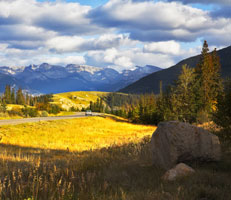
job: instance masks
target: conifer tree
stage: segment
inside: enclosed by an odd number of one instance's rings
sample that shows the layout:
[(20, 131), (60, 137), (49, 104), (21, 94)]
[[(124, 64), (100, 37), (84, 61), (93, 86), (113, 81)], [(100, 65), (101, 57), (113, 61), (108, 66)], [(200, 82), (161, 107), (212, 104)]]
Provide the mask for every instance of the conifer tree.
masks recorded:
[(208, 113), (210, 113), (212, 110), (213, 105), (216, 103), (218, 95), (222, 90), (222, 84), (220, 76), (220, 64), (219, 59), (216, 53), (216, 49), (211, 55), (209, 52), (208, 44), (205, 40), (204, 42), (201, 54), (200, 60), (196, 68), (196, 80), (195, 82), (196, 88), (195, 92), (197, 97), (196, 102), (198, 106), (198, 111), (202, 110)]
[(19, 88), (16, 95), (16, 103), (20, 105), (24, 105), (25, 103), (25, 99), (21, 88)]
[(15, 94), (15, 90), (16, 89), (12, 88), (11, 95), (11, 103), (14, 104), (16, 103)]
[(1, 103), (1, 109), (0, 109), (4, 114), (7, 110), (7, 105), (4, 99), (3, 100)]
[(172, 100), (172, 107), (173, 111), (179, 120), (184, 121), (190, 122), (195, 121), (196, 116), (196, 112), (195, 97), (194, 91), (195, 75), (194, 71), (196, 71), (192, 68), (190, 68), (186, 65), (183, 65), (182, 68), (181, 74), (180, 74), (176, 83), (176, 85), (173, 89)]
[(11, 102), (11, 89), (10, 85), (6, 85), (5, 90), (4, 96), (5, 98), (5, 102), (6, 104), (10, 104)]

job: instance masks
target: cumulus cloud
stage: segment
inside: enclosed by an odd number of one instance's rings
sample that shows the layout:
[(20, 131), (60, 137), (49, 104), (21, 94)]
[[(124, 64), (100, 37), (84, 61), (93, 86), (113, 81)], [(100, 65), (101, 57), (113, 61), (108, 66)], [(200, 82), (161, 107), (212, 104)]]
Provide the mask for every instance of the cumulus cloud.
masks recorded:
[(168, 41), (166, 42), (157, 42), (149, 43), (145, 45), (144, 46), (144, 52), (149, 52), (158, 53), (167, 54), (178, 55), (180, 52), (180, 44), (174, 41)]
[(199, 37), (202, 37), (204, 31), (212, 28), (217, 28), (218, 25), (225, 26), (222, 20), (218, 19), (213, 19), (208, 12), (179, 3), (173, 2), (169, 3), (163, 2), (134, 2), (130, 0), (112, 0), (103, 6), (91, 11), (89, 15), (92, 19), (94, 23), (97, 23), (104, 27), (116, 27), (122, 30), (122, 31), (130, 33), (130, 38), (142, 41), (161, 41), (176, 40), (185, 42), (194, 41)]
[(199, 28), (203, 28), (208, 20), (206, 13), (199, 9), (194, 8), (177, 3), (151, 2), (141, 2), (135, 3), (130, 0), (111, 0), (105, 5), (91, 11), (90, 16), (94, 22), (98, 23), (105, 26), (110, 27), (110, 26), (124, 28), (134, 28), (136, 25), (138, 29), (143, 29), (147, 30), (160, 29), (167, 30), (179, 28), (190, 28), (191, 30), (195, 30)]
[(153, 65), (159, 66), (165, 68), (170, 66), (174, 64), (174, 57), (170, 55), (166, 54), (157, 53), (145, 52), (144, 53), (142, 49), (138, 48), (119, 50), (114, 48), (103, 51), (89, 51), (86, 57), (86, 61), (91, 64), (93, 63), (97, 65), (98, 66), (105, 67), (109, 66), (118, 70), (121, 71), (124, 69), (131, 69), (138, 65), (139, 66), (143, 66), (148, 64)]
[(10, 46), (10, 49), (8, 44), (0, 43), (0, 52), (4, 52), (5, 53), (0, 53), (0, 58), (1, 64), (2, 64), (10, 66), (16, 66), (14, 65), (20, 66), (24, 66), (32, 64), (40, 64), (46, 62), (52, 64), (64, 65), (72, 63), (80, 64), (84, 64), (86, 63), (85, 59), (83, 55), (73, 54), (64, 54), (62, 55), (50, 53), (47, 49), (40, 48), (35, 50), (33, 49), (23, 50), (11, 47)]
[(117, 34), (104, 34), (96, 38), (92, 38), (84, 39), (83, 37), (75, 36), (58, 36), (51, 39), (47, 41), (46, 46), (53, 51), (60, 53), (67, 52), (74, 52), (72, 51), (78, 52), (82, 52), (92, 50), (103, 50), (114, 47), (118, 47), (124, 45), (130, 45), (135, 44), (135, 41), (131, 41), (128, 37), (128, 36), (121, 34), (115, 35)]
[[(56, 57), (55, 56), (49, 57), (44, 57), (43, 59), (43, 63), (44, 61), (50, 64), (53, 64), (66, 65), (71, 63), (84, 64), (86, 63), (85, 58), (83, 56), (79, 56), (75, 55), (76, 56), (72, 56)], [(42, 61), (38, 62), (41, 63), (41, 62)]]
[[(37, 0), (0, 0), (0, 63), (5, 64), (39, 64), (39, 62), (47, 62), (53, 64), (64, 64), (69, 63), (84, 64), (89, 64), (102, 67), (110, 66), (119, 69), (129, 69), (138, 65), (142, 66), (148, 64), (164, 67), (169, 67), (180, 59), (185, 57), (194, 55), (197, 51), (183, 47), (182, 43), (192, 44), (195, 41), (206, 39), (210, 45), (221, 46), (225, 46), (231, 44), (231, 39), (230, 35), (231, 29), (230, 8), (229, 1), (221, 0), (219, 6), (214, 7), (214, 11), (207, 11), (198, 8), (194, 8), (184, 0), (179, 0), (175, 1), (171, 0), (161, 1), (145, 0), (110, 0), (104, 5), (94, 8), (77, 3), (64, 1), (50, 1), (40, 2)], [(214, 0), (195, 1), (189, 0), (190, 3), (196, 2), (200, 3), (219, 2)]]
[(182, 2), (186, 4), (194, 3), (207, 4), (222, 4), (231, 5), (231, 1), (229, 0), (167, 0), (170, 2), (174, 1), (178, 1)]

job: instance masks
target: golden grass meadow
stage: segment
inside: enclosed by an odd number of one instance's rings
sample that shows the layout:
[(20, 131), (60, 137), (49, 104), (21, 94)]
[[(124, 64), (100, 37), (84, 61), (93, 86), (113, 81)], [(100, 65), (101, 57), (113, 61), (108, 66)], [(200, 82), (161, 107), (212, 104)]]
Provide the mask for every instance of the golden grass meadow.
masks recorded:
[(25, 147), (29, 147), (45, 149), (67, 150), (74, 151), (82, 151), (93, 150), (111, 146), (116, 145), (121, 145), (132, 142), (137, 143), (145, 136), (151, 136), (156, 127), (152, 126), (148, 126), (131, 124), (117, 117), (113, 119), (109, 117), (89, 117), (87, 118), (80, 118), (68, 120), (62, 120), (34, 123), (29, 123), (21, 124), (14, 126), (10, 125), (6, 126), (2, 126), (0, 129), (2, 137), (2, 143), (5, 144), (16, 145)]
[(63, 108), (68, 110), (69, 109), (72, 107), (80, 109), (85, 108), (86, 108), (90, 105), (90, 101), (95, 102), (97, 101), (97, 99), (107, 94), (107, 92), (86, 91), (74, 91), (72, 92), (61, 93), (55, 94), (53, 96), (53, 103), (59, 105)]
[(191, 164), (196, 171), (194, 176), (189, 178), (185, 177), (174, 182), (164, 182), (161, 178), (164, 172), (163, 170), (155, 168), (151, 162), (151, 157), (149, 149), (150, 138), (156, 127), (154, 126), (138, 125), (130, 123), (124, 119), (112, 116), (100, 116), (94, 117), (31, 123), (15, 125), (5, 125), (0, 127), (0, 199), (3, 200), (57, 200), (150, 200), (196, 200), (205, 198), (210, 200), (217, 199), (229, 199), (230, 189), (230, 177), (228, 176), (231, 166), (230, 151), (225, 154), (221, 162), (217, 163), (212, 163), (204, 165), (199, 163)]

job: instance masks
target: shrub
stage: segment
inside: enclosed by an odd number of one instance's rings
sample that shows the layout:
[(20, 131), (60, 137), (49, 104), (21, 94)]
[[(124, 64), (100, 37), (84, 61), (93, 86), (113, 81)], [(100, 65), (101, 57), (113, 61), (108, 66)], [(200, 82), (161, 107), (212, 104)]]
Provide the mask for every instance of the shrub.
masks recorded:
[(38, 115), (38, 110), (33, 108), (30, 108), (26, 106), (23, 106), (25, 107), (21, 109), (24, 116), (26, 117), (30, 116), (28, 117), (37, 117)]
[(42, 111), (41, 113), (41, 117), (48, 117), (49, 115), (47, 111)]
[(23, 113), (21, 109), (19, 108), (12, 108), (12, 110), (9, 110), (8, 113), (10, 116), (23, 116)]
[(48, 112), (48, 113), (57, 114), (61, 111), (61, 107), (55, 104), (51, 104), (49, 109)]

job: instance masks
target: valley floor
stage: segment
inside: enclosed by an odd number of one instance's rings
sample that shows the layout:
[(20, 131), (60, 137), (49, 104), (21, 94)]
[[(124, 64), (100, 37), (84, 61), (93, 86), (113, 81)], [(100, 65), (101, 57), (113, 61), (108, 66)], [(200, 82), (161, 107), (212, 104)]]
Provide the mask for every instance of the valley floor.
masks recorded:
[(131, 124), (122, 118), (114, 117), (99, 117), (94, 117), (54, 121), (0, 126), (0, 199), (48, 199), (111, 200), (175, 200), (222, 199), (226, 200), (230, 199), (231, 183), (230, 184), (231, 164), (231, 156), (230, 145), (227, 145), (224, 150), (222, 161), (218, 163), (209, 163), (205, 164), (197, 163), (190, 163), (196, 171), (194, 176), (180, 179), (174, 182), (162, 182), (161, 177), (165, 172), (152, 166), (149, 149), (150, 137), (157, 127)]

